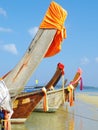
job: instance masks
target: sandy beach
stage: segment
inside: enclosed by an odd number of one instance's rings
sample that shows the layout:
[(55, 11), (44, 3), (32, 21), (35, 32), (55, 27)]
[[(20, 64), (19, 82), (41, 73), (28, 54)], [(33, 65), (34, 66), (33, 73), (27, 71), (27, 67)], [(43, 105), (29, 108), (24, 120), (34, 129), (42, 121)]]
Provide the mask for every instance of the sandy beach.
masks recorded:
[(77, 93), (76, 95), (76, 99), (74, 109), (74, 113), (75, 117), (74, 122), (75, 122), (75, 126), (74, 130), (93, 130), (91, 129), (97, 130), (98, 128), (98, 93), (96, 92), (80, 92), (82, 93)]
[(93, 92), (95, 93), (87, 92), (83, 92), (85, 93), (80, 93), (76, 94), (76, 97), (77, 99), (89, 104), (93, 105), (97, 107), (98, 107), (98, 93)]

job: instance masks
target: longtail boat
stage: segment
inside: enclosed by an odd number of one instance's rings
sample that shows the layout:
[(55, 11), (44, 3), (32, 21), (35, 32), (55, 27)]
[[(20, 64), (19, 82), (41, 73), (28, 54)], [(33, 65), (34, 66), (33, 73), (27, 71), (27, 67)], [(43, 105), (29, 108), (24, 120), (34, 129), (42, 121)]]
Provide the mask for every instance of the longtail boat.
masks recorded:
[(72, 106), (74, 102), (74, 97), (75, 99), (74, 94), (75, 90), (77, 87), (80, 81), (81, 81), (81, 90), (82, 88), (82, 70), (79, 68), (76, 73), (73, 80), (65, 87), (63, 89), (63, 87), (56, 90), (57, 89), (50, 91), (47, 92), (48, 107), (48, 111), (44, 111), (43, 106), (43, 101), (44, 101), (43, 99), (39, 102), (34, 110), (34, 111), (47, 112), (53, 112), (57, 111), (57, 110), (60, 106), (62, 104), (68, 101), (70, 104), (70, 106)]
[[(10, 118), (12, 114), (12, 106), (11, 106), (16, 98), (22, 91), (32, 75), (44, 57), (45, 58), (50, 57), (55, 55), (60, 52), (61, 48), (61, 44), (64, 38), (65, 40), (66, 36), (66, 30), (64, 26), (64, 22), (66, 19), (67, 15), (67, 11), (63, 9), (60, 5), (53, 1), (54, 2), (51, 2), (49, 7), (39, 27), (38, 31), (35, 36), (31, 42), (31, 43), (27, 49), (27, 50), (22, 58), (17, 64), (14, 68), (5, 75), (1, 77), (0, 84), (0, 88), (4, 87), (8, 89), (7, 93), (4, 94), (7, 96), (3, 96), (2, 90), (0, 93), (2, 96), (1, 100), (0, 101), (0, 109), (3, 113), (3, 109), (5, 111), (3, 114), (6, 112), (9, 115), (10, 112)], [(9, 93), (11, 98), (11, 102), (8, 95), (8, 91)], [(18, 113), (20, 116), (22, 111), (19, 113)], [(42, 94), (41, 94), (41, 95), (45, 96)], [(28, 100), (24, 101), (25, 102)], [(6, 89), (5, 90), (6, 92)], [(6, 97), (8, 98), (5, 98)], [(4, 117), (5, 119), (5, 116)]]
[(14, 100), (13, 107), (14, 112), (11, 119), (12, 124), (13, 123), (24, 123), (30, 115), (35, 108), (36, 106), (43, 97), (44, 100), (43, 104), (44, 106), (44, 111), (47, 111), (48, 107), (47, 109), (47, 96), (46, 98), (47, 94), (47, 90), (48, 91), (52, 88), (50, 87), (55, 87), (58, 82), (64, 73), (64, 65), (60, 63), (58, 63), (56, 71), (50, 81), (40, 90), (34, 91), (36, 92), (23, 93), (19, 94), (15, 101)]
[(34, 72), (38, 65), (39, 65), (43, 58), (50, 57), (56, 55), (60, 50), (62, 40), (66, 37), (66, 32), (64, 26), (64, 22), (66, 18), (67, 14), (67, 10), (66, 12), (61, 6), (54, 2), (51, 2), (51, 3), (43, 19), (41, 25), (40, 23), (39, 29), (37, 33), (31, 43), (24, 55), (22, 59), (20, 61), (10, 72), (7, 76), (3, 79), (6, 85), (9, 90), (11, 97), (14, 97), (21, 92), (24, 88), (24, 87)]
[[(81, 85), (79, 86), (82, 86), (82, 70), (79, 68), (75, 75), (73, 79), (65, 88), (63, 87), (56, 90), (55, 87), (60, 79), (61, 79), (61, 76), (64, 79), (64, 65), (60, 63), (57, 65), (57, 69), (54, 75), (45, 87), (47, 91), (45, 94), (42, 90), (40, 90), (33, 92), (29, 92), (21, 93), (16, 99), (13, 105), (13, 108), (14, 112), (12, 116), (11, 121), (13, 123), (24, 123), (28, 118), (32, 111), (41, 112), (56, 112), (59, 107), (66, 102), (69, 102), (71, 107), (73, 105), (75, 97), (74, 98), (75, 93), (74, 93), (80, 81)], [(67, 80), (64, 81), (63, 79), (63, 84), (62, 86), (66, 84)], [(50, 90), (51, 87), (55, 89)]]
[(39, 27), (38, 31), (35, 36), (31, 42), (31, 43), (27, 49), (27, 50), (22, 58), (13, 69), (6, 74), (7, 75), (2, 76), (2, 78), (6, 85), (9, 91), (11, 97), (14, 97), (18, 95), (24, 88), (24, 87), (27, 83), (34, 72), (35, 70), (38, 66), (42, 60), (43, 58), (47, 58), (55, 55), (60, 52), (61, 48), (61, 44), (64, 38), (65, 40), (66, 36), (66, 30), (64, 26), (64, 22), (66, 19), (67, 15), (67, 11), (60, 6), (60, 5), (53, 1), (54, 2), (51, 2), (49, 7)]

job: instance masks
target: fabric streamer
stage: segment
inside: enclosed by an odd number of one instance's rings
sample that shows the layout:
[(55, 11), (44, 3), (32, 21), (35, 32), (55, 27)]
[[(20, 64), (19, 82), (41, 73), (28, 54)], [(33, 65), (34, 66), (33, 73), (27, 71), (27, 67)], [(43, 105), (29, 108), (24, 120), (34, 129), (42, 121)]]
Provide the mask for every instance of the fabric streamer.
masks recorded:
[(80, 90), (84, 89), (83, 88), (83, 83), (81, 75), (82, 75), (82, 70), (79, 68), (75, 77), (73, 80), (73, 81), (70, 82), (70, 84), (74, 85), (78, 83), (79, 83), (80, 80)]
[(41, 29), (48, 29), (46, 28), (51, 29), (55, 29), (57, 30), (54, 38), (49, 48), (44, 57), (48, 57), (53, 56), (60, 52), (61, 48), (61, 43), (63, 40), (64, 39), (67, 37), (66, 32), (66, 30), (64, 26), (64, 22), (66, 19), (67, 15), (67, 11), (62, 8), (61, 6), (54, 2), (51, 2), (51, 3), (42, 22), (40, 26)]
[(70, 84), (68, 87), (69, 93), (69, 98), (70, 106), (73, 106), (74, 104), (74, 94), (73, 96), (74, 90), (73, 92), (74, 88), (73, 85)]
[(83, 81), (81, 76), (80, 79), (80, 90), (83, 90)]
[(45, 87), (43, 87), (42, 90), (44, 93), (45, 94), (43, 100), (43, 107), (45, 112), (48, 111), (48, 106), (47, 93)]
[(4, 120), (4, 130), (11, 130), (10, 115), (11, 114), (6, 111), (4, 111), (4, 115), (5, 119)]

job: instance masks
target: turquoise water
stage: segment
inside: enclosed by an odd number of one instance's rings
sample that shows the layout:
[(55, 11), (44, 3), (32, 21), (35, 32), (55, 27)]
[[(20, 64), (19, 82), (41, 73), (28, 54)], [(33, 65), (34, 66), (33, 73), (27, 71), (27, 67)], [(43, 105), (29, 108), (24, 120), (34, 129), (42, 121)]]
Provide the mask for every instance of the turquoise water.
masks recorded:
[[(90, 86), (83, 86), (83, 88), (82, 92), (98, 92), (98, 87)], [(31, 86), (29, 87), (25, 87), (24, 92), (29, 92), (39, 89), (40, 89), (44, 86), (40, 86), (36, 87)], [(80, 87), (79, 85), (76, 89), (76, 92), (81, 92)], [(56, 89), (61, 88), (62, 85), (58, 85), (54, 88)], [(66, 89), (66, 86), (65, 87)]]
[(76, 92), (98, 92), (98, 87), (88, 86), (83, 86), (83, 90), (82, 91), (79, 89), (79, 85), (76, 90)]

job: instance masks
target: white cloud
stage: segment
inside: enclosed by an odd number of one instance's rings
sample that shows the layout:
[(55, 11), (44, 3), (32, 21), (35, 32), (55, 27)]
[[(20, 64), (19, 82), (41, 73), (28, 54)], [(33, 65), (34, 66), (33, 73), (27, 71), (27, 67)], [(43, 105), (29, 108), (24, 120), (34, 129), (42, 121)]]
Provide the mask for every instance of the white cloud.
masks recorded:
[(28, 31), (31, 36), (34, 37), (38, 30), (38, 27), (34, 27), (28, 30)]
[(7, 15), (6, 11), (2, 8), (0, 8), (0, 15), (7, 16)]
[(2, 45), (2, 49), (5, 51), (9, 52), (16, 55), (18, 54), (17, 48), (16, 48), (15, 44), (4, 44), (6, 45)]
[(81, 59), (81, 64), (85, 65), (89, 63), (90, 62), (88, 58), (86, 57), (85, 57)]
[(98, 57), (96, 57), (95, 60), (98, 64)]
[(12, 32), (12, 29), (8, 28), (6, 28), (0, 27), (0, 32)]

